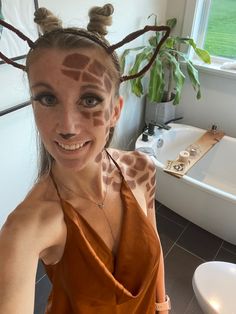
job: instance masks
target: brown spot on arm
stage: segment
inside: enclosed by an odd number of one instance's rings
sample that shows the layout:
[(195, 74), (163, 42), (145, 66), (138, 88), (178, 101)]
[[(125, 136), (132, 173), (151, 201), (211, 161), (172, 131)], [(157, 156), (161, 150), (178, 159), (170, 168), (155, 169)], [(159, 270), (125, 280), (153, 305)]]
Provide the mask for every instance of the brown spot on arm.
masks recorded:
[(142, 175), (137, 181), (138, 184), (142, 184), (143, 182), (148, 180), (149, 176), (149, 173), (146, 173)]
[(141, 157), (137, 158), (136, 163), (135, 161), (134, 167), (136, 170), (140, 170), (140, 171), (145, 169), (146, 163), (147, 163), (145, 159), (143, 158), (139, 158)]

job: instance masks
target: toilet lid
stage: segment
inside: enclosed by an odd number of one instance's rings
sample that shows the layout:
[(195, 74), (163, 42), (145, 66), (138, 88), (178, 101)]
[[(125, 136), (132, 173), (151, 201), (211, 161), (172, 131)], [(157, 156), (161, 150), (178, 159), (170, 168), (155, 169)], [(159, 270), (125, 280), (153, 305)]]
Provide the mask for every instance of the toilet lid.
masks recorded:
[(236, 314), (236, 264), (221, 262), (213, 261), (215, 262), (207, 262), (200, 265), (195, 271), (193, 278), (193, 288), (200, 305), (204, 304), (203, 305), (203, 309), (209, 313), (232, 314)]

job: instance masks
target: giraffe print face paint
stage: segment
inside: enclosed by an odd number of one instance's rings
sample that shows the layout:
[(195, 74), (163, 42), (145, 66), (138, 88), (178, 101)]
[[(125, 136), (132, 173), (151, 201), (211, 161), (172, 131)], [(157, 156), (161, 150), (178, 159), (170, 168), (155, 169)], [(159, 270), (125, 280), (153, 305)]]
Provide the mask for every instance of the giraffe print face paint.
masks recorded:
[[(85, 164), (96, 161), (97, 163), (101, 162), (101, 158), (100, 153), (103, 149), (109, 137), (110, 129), (114, 124), (116, 120), (116, 112), (114, 106), (116, 99), (114, 91), (115, 86), (112, 80), (112, 73), (102, 53), (91, 50), (70, 51), (54, 49), (43, 49), (32, 58), (29, 73), (29, 78), (34, 110), (36, 121), (41, 137), (46, 148), (56, 161), (59, 160), (64, 163), (77, 164)], [(86, 151), (85, 147), (87, 147), (87, 153), (83, 154), (87, 157), (82, 158), (82, 151)], [(67, 134), (72, 134), (72, 136), (67, 138), (61, 136)], [(67, 157), (72, 155), (76, 157)]]

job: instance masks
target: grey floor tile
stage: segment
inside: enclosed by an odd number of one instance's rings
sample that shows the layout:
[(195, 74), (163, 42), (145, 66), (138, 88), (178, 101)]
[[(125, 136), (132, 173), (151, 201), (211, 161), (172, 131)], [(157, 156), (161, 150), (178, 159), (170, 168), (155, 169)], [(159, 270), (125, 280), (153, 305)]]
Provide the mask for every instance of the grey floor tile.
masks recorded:
[(35, 296), (35, 305), (34, 314), (44, 314), (49, 294), (51, 290), (51, 284), (46, 274), (36, 285)]
[(208, 261), (212, 260), (215, 256), (217, 252), (222, 244), (223, 240), (222, 240), (214, 235), (203, 229), (194, 224), (190, 223), (187, 227), (186, 229), (177, 242), (177, 244), (196, 255), (205, 260)]
[(171, 314), (183, 314), (187, 308), (191, 301), (194, 295), (192, 284), (192, 280), (193, 274), (195, 270), (202, 262), (202, 260), (191, 254), (180, 247), (175, 245), (167, 256), (165, 260), (166, 287), (167, 293), (171, 299), (172, 307)]
[(160, 215), (161, 216), (157, 216), (157, 228), (160, 238), (162, 246), (164, 256), (165, 256), (176, 241), (180, 235), (184, 228), (168, 219)]
[(183, 217), (179, 215), (164, 205), (159, 205), (157, 208), (157, 215), (160, 215), (167, 218), (180, 225), (181, 226), (185, 227), (188, 223), (189, 225), (189, 221)]
[(223, 261), (231, 263), (236, 263), (236, 254), (233, 253), (223, 248), (221, 248), (218, 253), (216, 257), (215, 258), (216, 261)]
[(189, 305), (184, 313), (185, 314), (204, 314), (199, 305), (198, 304), (197, 300), (196, 300), (195, 296), (194, 296)]
[(235, 254), (236, 254), (236, 245), (234, 245), (228, 242), (224, 241), (223, 244), (223, 246), (222, 247), (230, 251)]
[(42, 278), (45, 274), (45, 272), (46, 274), (45, 269), (41, 260), (38, 261), (38, 266), (36, 276), (36, 282)]

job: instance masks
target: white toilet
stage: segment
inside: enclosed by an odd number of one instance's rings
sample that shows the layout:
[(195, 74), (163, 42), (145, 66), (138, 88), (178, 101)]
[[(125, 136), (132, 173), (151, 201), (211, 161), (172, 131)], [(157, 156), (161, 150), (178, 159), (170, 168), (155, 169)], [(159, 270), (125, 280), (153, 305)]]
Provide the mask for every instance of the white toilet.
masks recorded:
[(194, 291), (198, 302), (201, 308), (205, 314), (236, 314), (236, 264), (224, 262), (213, 261), (204, 263), (197, 267), (194, 273), (192, 282)]

